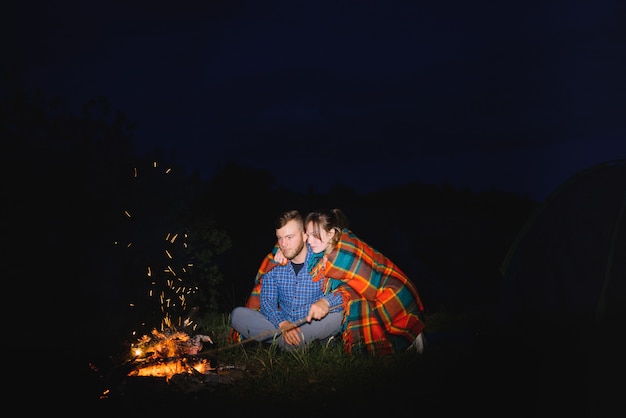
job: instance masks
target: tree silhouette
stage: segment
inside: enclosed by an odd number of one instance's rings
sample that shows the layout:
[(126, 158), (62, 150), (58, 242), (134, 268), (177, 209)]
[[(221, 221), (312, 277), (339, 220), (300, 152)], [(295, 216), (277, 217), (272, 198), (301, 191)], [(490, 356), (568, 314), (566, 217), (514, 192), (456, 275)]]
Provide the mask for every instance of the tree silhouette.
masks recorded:
[[(98, 98), (86, 103), (77, 114), (68, 110), (61, 99), (48, 100), (39, 92), (30, 95), (16, 87), (1, 100), (0, 126), (9, 172), (3, 178), (3, 190), (9, 197), (6, 207), (9, 215), (8, 232), (15, 240), (16, 256), (13, 261), (41, 286), (28, 288), (24, 295), (39, 302), (40, 312), (48, 314), (56, 328), (70, 325), (98, 343), (118, 342), (138, 325), (179, 325), (187, 306), (198, 306), (206, 310), (217, 310), (216, 291), (221, 275), (215, 258), (230, 247), (229, 237), (219, 230), (210, 213), (191, 213), (191, 204), (202, 186), (192, 181), (175, 165), (137, 158), (132, 142), (133, 125), (124, 114), (112, 111), (107, 99)], [(150, 286), (165, 286), (151, 291), (159, 306), (142, 306), (144, 296), (150, 294)], [(171, 255), (173, 261), (163, 260)], [(148, 266), (153, 266), (148, 277)]]

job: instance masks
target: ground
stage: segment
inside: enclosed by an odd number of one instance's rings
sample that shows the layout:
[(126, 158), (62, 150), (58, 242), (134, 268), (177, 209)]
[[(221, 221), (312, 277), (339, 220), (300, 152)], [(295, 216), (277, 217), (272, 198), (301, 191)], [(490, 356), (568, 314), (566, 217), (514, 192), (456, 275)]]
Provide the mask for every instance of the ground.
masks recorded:
[[(301, 390), (296, 396), (260, 391), (239, 390), (238, 379), (246, 379), (245, 372), (234, 372), (231, 382), (199, 384), (194, 380), (180, 381), (173, 384), (156, 379), (125, 379), (121, 374), (115, 388), (118, 394), (100, 399), (95, 393), (99, 389), (93, 372), (81, 374), (90, 377), (83, 380), (76, 392), (65, 386), (57, 399), (63, 404), (74, 403), (79, 394), (89, 401), (93, 410), (132, 414), (197, 412), (259, 416), (280, 416), (282, 411), (291, 416), (323, 416), (370, 415), (373, 410), (383, 410), (387, 413), (417, 415), (429, 413), (445, 416), (459, 413), (514, 417), (546, 417), (550, 416), (597, 417), (607, 416), (613, 409), (621, 395), (615, 383), (624, 369), (623, 347), (615, 333), (588, 334), (584, 339), (552, 332), (523, 335), (496, 333), (479, 333), (459, 330), (427, 334), (427, 346), (419, 361), (413, 363), (400, 375), (381, 376), (360, 386), (359, 394), (351, 394), (343, 389), (335, 391), (323, 382), (303, 382)], [(194, 390), (204, 386), (205, 390)]]

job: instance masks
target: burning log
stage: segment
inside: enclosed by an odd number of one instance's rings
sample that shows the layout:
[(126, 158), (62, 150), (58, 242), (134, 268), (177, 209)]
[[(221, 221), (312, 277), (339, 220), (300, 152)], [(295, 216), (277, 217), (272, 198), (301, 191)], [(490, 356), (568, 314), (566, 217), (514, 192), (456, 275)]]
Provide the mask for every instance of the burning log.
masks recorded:
[(183, 332), (171, 331), (159, 332), (155, 328), (152, 332), (152, 337), (144, 335), (137, 344), (131, 346), (135, 362), (145, 361), (145, 363), (130, 371), (127, 376), (146, 376), (165, 377), (169, 380), (173, 375), (184, 373), (199, 373), (203, 374), (216, 370), (207, 359), (194, 357), (203, 349), (205, 343), (214, 344), (210, 336), (198, 334), (192, 337)]
[(209, 372), (217, 370), (217, 367), (211, 367), (210, 361), (206, 359), (197, 359), (186, 357), (181, 357), (165, 359), (159, 359), (131, 370), (128, 374), (128, 376), (147, 376), (164, 377), (168, 380), (177, 374), (188, 373), (192, 374), (197, 373), (205, 374)]
[(186, 355), (196, 355), (203, 349), (204, 343), (208, 342), (214, 344), (210, 336), (203, 335), (199, 334), (192, 337), (183, 332), (170, 332), (172, 331), (161, 332), (154, 329), (152, 332), (153, 338), (145, 335), (139, 340), (138, 344), (132, 346), (133, 354), (134, 358), (140, 358), (149, 355), (155, 358), (167, 358), (178, 357)]

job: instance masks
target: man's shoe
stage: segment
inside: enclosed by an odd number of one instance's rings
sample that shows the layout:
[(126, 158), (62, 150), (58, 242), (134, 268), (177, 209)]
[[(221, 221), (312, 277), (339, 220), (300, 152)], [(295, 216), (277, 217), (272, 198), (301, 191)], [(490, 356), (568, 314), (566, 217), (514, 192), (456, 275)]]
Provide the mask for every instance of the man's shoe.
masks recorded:
[(418, 354), (422, 354), (425, 348), (425, 339), (422, 331), (415, 339), (411, 345), (411, 347), (415, 349)]

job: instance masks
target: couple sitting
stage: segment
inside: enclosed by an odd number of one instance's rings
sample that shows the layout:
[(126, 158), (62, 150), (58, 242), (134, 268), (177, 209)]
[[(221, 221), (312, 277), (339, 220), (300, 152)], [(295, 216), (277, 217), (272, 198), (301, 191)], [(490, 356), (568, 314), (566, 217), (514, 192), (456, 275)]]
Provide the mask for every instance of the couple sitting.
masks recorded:
[(315, 340), (323, 340), (340, 334), (345, 352), (352, 353), (358, 351), (378, 355), (386, 355), (411, 348), (421, 353), (424, 347), (423, 332), (425, 325), (422, 319), (424, 308), (415, 286), (393, 262), (354, 235), (348, 228), (348, 221), (341, 210), (334, 209), (327, 212), (312, 212), (304, 219), (297, 210), (287, 211), (278, 218), (276, 226), (277, 246), (263, 261), (256, 275), (254, 287), (245, 307), (236, 307), (231, 314), (232, 338), (242, 338), (277, 343), (281, 348), (290, 349), (305, 346)]

